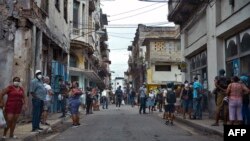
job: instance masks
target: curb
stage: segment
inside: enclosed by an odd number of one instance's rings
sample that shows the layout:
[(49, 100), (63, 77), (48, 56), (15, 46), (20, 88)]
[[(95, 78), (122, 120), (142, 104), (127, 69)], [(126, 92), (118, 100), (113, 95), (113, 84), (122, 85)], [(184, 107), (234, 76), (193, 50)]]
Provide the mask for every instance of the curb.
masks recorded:
[(224, 137), (224, 133), (225, 132), (221, 131), (214, 129), (208, 127), (204, 125), (194, 123), (187, 120), (185, 120), (180, 117), (177, 117), (176, 115), (175, 120), (181, 123), (183, 123), (192, 127), (200, 131), (208, 133), (217, 135), (223, 137)]
[(38, 141), (40, 133), (41, 134), (43, 134), (49, 132), (48, 130), (51, 128), (52, 128), (60, 124), (64, 124), (62, 123), (70, 118), (70, 116), (66, 116), (65, 118), (58, 119), (52, 123), (51, 124), (50, 126), (46, 126), (41, 132), (29, 132), (31, 133), (27, 135), (20, 140), (25, 141)]

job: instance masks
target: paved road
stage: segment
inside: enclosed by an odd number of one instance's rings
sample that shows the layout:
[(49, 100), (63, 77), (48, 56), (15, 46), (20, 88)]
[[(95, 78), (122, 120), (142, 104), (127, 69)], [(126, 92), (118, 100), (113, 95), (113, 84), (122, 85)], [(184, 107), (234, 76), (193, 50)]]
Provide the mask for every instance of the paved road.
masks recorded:
[(81, 126), (77, 128), (69, 128), (63, 132), (52, 135), (49, 137), (43, 138), (43, 140), (64, 141), (195, 141), (222, 141), (223, 138), (214, 135), (210, 135), (203, 133), (198, 132), (191, 128), (177, 123), (173, 126), (169, 126), (165, 125), (163, 120), (158, 116), (157, 111), (153, 114), (149, 114), (143, 115), (138, 114), (138, 107), (123, 106), (118, 111), (114, 106), (110, 106), (110, 109), (98, 111), (95, 111), (94, 114), (82, 116)]

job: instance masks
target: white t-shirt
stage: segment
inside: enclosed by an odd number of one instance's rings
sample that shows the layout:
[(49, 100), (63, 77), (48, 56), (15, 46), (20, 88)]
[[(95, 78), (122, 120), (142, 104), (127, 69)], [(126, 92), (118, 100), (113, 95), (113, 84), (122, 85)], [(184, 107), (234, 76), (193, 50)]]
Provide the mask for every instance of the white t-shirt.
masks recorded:
[(108, 97), (108, 90), (103, 90), (102, 92), (102, 96)]
[(51, 97), (53, 96), (49, 95), (49, 91), (52, 89), (51, 86), (46, 83), (44, 83), (44, 86), (46, 89), (47, 90), (46, 101), (49, 101), (53, 98)]

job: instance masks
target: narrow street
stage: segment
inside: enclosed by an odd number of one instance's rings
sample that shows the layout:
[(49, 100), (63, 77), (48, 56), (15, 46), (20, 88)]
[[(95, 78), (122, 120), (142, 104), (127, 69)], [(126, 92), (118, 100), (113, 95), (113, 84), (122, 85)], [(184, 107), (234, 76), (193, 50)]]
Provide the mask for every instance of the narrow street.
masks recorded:
[[(40, 137), (41, 140), (46, 141), (51, 141), (49, 140), (58, 141), (119, 141), (168, 141), (192, 141), (196, 140), (203, 141), (220, 141), (224, 139), (214, 135), (210, 135), (197, 131), (194, 129), (185, 125), (179, 123), (175, 123), (174, 126), (168, 126), (164, 124), (164, 120), (160, 118), (158, 110), (154, 114), (150, 114), (142, 115), (138, 114), (138, 107), (122, 106), (119, 110), (112, 104), (108, 110), (95, 111), (93, 115), (81, 115), (81, 126), (77, 128), (72, 128), (70, 125), (70, 119), (62, 125), (67, 126), (66, 130), (60, 133), (52, 134), (47, 134), (46, 138), (45, 136)], [(63, 128), (59, 127), (55, 127), (58, 128)]]

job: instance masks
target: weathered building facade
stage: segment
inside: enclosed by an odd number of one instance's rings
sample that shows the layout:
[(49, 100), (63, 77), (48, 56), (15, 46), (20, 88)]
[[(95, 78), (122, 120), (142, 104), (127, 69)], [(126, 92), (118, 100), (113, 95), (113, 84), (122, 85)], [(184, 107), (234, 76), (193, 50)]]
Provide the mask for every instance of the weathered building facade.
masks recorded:
[(136, 36), (133, 42), (133, 45), (128, 48), (133, 54), (129, 57), (129, 69), (127, 73), (132, 82), (133, 87), (135, 87), (138, 91), (138, 89), (142, 83), (162, 85), (166, 85), (167, 82), (182, 82), (182, 74), (178, 66), (182, 60), (181, 55), (181, 51), (179, 39), (179, 27), (153, 27), (142, 25), (140, 24), (136, 32)]
[[(36, 0), (25, 0), (17, 1), (8, 0), (4, 1), (0, 1), (0, 57), (0, 66), (5, 69), (0, 69), (0, 76), (1, 80), (0, 85), (1, 89), (9, 84), (14, 76), (20, 77), (26, 93), (28, 94), (28, 90), (30, 81), (34, 76), (35, 69), (40, 69), (44, 74), (51, 77), (51, 84), (53, 86), (56, 75), (61, 75), (61, 77), (67, 78), (67, 64), (70, 40), (69, 39), (69, 34), (67, 14), (68, 10), (70, 7), (67, 0), (62, 1)], [(54, 67), (59, 66), (60, 63), (60, 67)]]
[[(109, 79), (109, 64), (111, 63), (108, 58), (109, 58), (109, 52), (108, 45), (104, 42), (108, 40), (107, 33), (105, 27), (107, 24), (107, 15), (103, 14), (100, 8), (100, 1), (96, 0), (77, 1), (72, 1), (73, 5), (73, 10), (70, 16), (71, 18), (71, 40), (70, 59), (69, 64), (70, 78), (69, 76), (70, 81), (79, 81), (80, 88), (84, 89), (88, 86), (94, 87), (96, 86), (103, 89), (108, 85), (110, 84)], [(104, 33), (99, 34), (100, 30)]]
[[(244, 73), (250, 73), (250, 67), (249, 59), (250, 55), (250, 17), (249, 13), (250, 9), (250, 0), (222, 0), (200, 1), (193, 0), (185, 1), (173, 1), (171, 0), (168, 2), (169, 6), (169, 11), (168, 20), (180, 25), (181, 35), (181, 47), (184, 53), (185, 61), (187, 64), (187, 72), (184, 77), (191, 82), (196, 75), (207, 90), (212, 91), (214, 87), (214, 79), (220, 69), (225, 69), (227, 77), (238, 76)], [(209, 108), (212, 112), (215, 108), (214, 99), (213, 95), (208, 95), (209, 101)]]
[[(51, 86), (55, 93), (52, 109), (53, 112), (57, 112), (58, 108), (57, 97), (59, 90), (58, 78), (62, 78), (67, 81), (78, 81), (82, 90), (87, 86), (97, 86), (100, 88), (110, 87), (110, 80), (109, 65), (111, 62), (109, 59), (109, 50), (106, 42), (108, 39), (105, 27), (107, 24), (107, 16), (101, 12), (99, 0), (87, 0), (83, 1), (75, 0), (24, 0), (14, 1), (10, 0), (2, 1), (0, 0), (0, 66), (5, 69), (0, 70), (0, 77), (2, 81), (0, 83), (0, 90), (11, 83), (14, 76), (20, 77), (26, 94), (31, 98), (28, 93), (29, 85), (32, 78), (34, 78), (34, 72), (38, 69), (42, 71), (44, 75), (51, 77)], [(28, 109), (27, 113), (30, 113), (32, 109)], [(96, 34), (101, 31), (102, 35)]]
[(249, 73), (250, 65), (248, 60), (249, 56), (250, 28), (250, 15), (248, 14), (250, 10), (250, 0), (245, 0), (239, 1), (231, 0), (195, 1), (193, 0), (176, 2), (169, 0), (169, 12), (168, 19), (176, 24), (180, 25), (181, 31), (181, 46), (184, 51), (184, 56), (188, 66), (188, 71), (185, 78), (191, 81), (194, 76), (198, 76), (205, 87), (211, 91), (214, 87), (214, 77), (218, 74), (218, 70), (224, 68), (228, 77), (235, 75), (239, 76), (242, 73)]

